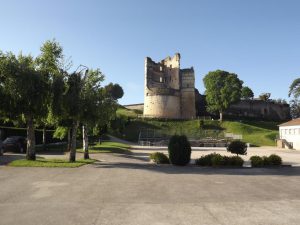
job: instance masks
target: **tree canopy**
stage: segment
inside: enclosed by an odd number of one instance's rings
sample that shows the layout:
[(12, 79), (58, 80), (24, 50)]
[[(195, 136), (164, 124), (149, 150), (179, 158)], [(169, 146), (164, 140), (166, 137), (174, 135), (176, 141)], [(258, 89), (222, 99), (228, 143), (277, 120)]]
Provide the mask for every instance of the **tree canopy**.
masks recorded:
[(241, 97), (241, 91), (243, 82), (239, 79), (237, 74), (227, 72), (227, 71), (217, 70), (208, 73), (203, 79), (206, 90), (205, 92), (206, 96), (206, 100), (208, 105), (207, 108), (208, 111), (213, 113), (218, 111), (220, 114), (220, 119), (222, 122), (223, 113), (230, 105), (239, 101)]
[(254, 95), (253, 91), (248, 86), (244, 86), (243, 88), (242, 86), (241, 94), (241, 98), (243, 99), (250, 100), (248, 99), (253, 99)]

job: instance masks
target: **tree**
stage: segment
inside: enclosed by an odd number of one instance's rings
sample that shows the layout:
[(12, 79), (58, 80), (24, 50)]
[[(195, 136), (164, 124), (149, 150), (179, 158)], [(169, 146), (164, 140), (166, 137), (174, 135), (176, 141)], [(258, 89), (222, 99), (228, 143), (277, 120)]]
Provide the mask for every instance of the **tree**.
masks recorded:
[(247, 146), (245, 142), (239, 141), (233, 141), (228, 145), (227, 150), (228, 151), (234, 154), (237, 154), (238, 157), (239, 153), (241, 155), (247, 155)]
[(271, 93), (261, 93), (263, 94), (259, 95), (259, 99), (263, 101), (269, 101), (270, 99)]
[(122, 87), (118, 84), (109, 83), (106, 87), (105, 87), (107, 91), (111, 96), (114, 100), (116, 100), (123, 97), (124, 93)]
[(88, 145), (89, 147), (88, 140), (88, 131), (90, 127), (96, 126), (98, 120), (101, 119), (101, 114), (102, 106), (103, 96), (101, 93), (101, 83), (104, 79), (104, 76), (99, 69), (95, 70), (89, 70), (85, 77), (81, 94), (81, 114), (80, 119), (82, 123), (83, 146), (84, 154), (84, 159), (89, 159)]
[(45, 149), (46, 140), (46, 136), (45, 129), (46, 131), (46, 126), (50, 126), (57, 125), (61, 117), (62, 111), (62, 97), (65, 87), (64, 78), (65, 74), (64, 71), (70, 68), (71, 62), (66, 62), (63, 53), (63, 49), (59, 43), (55, 40), (49, 40), (44, 43), (43, 44), (40, 49), (41, 53), (36, 59), (36, 63), (40, 71), (49, 76), (47, 80), (48, 80), (48, 84), (51, 88), (49, 96), (48, 95), (49, 99), (45, 99), (48, 103), (48, 113), (46, 117), (41, 119), (39, 123), (43, 128), (43, 144)]
[(223, 113), (230, 105), (239, 101), (241, 97), (241, 92), (243, 81), (240, 80), (236, 74), (220, 70), (215, 70), (217, 71), (209, 72), (203, 79), (206, 90), (206, 99), (208, 106), (207, 108), (209, 112), (214, 112), (218, 111), (220, 115), (220, 121), (224, 120), (223, 119)]
[(300, 97), (300, 78), (298, 78), (294, 80), (291, 85), (289, 91), (289, 98), (292, 94), (293, 95), (295, 99), (296, 98)]
[(17, 57), (12, 53), (7, 53), (5, 54), (1, 53), (0, 60), (0, 73), (1, 81), (0, 88), (3, 99), (1, 101), (1, 112), (7, 117), (11, 119), (21, 116), (23, 117), (27, 127), (27, 147), (26, 158), (29, 160), (35, 160), (35, 139), (34, 122), (46, 116), (47, 112), (47, 101), (49, 93), (49, 88), (48, 75), (39, 70), (33, 57), (29, 55), (25, 56), (21, 54)]
[(254, 95), (253, 91), (249, 88), (250, 87), (245, 86), (243, 88), (242, 86), (241, 94), (241, 98), (249, 100), (249, 99), (253, 99)]
[(295, 98), (291, 100), (290, 103), (290, 110), (291, 116), (293, 119), (300, 118), (300, 100)]
[(293, 99), (290, 102), (291, 114), (292, 118), (299, 118), (300, 116), (300, 98), (299, 100), (300, 94), (300, 78), (298, 78), (294, 80), (290, 87), (289, 92), (289, 98), (292, 94), (293, 95)]

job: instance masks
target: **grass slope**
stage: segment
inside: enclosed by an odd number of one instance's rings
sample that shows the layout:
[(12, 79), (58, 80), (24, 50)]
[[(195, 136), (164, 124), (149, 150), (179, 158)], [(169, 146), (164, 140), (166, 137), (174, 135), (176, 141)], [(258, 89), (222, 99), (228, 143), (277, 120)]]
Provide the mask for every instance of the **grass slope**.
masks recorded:
[[(125, 144), (115, 142), (107, 141), (103, 141), (101, 145), (99, 144), (94, 145), (89, 147), (89, 153), (130, 153), (129, 146)], [(82, 148), (80, 149), (78, 149), (77, 152), (83, 152)]]
[(130, 141), (137, 141), (141, 130), (146, 129), (152, 129), (167, 135), (180, 134), (184, 134), (193, 139), (200, 139), (206, 137), (220, 138), (224, 137), (224, 133), (243, 134), (243, 141), (259, 146), (275, 146), (275, 139), (278, 134), (278, 122), (256, 121), (249, 120), (237, 121), (224, 121), (222, 124), (217, 121), (205, 120), (203, 125), (201, 128), (198, 120), (192, 120), (182, 121), (170, 120), (140, 119), (138, 117), (138, 112), (124, 108), (119, 108), (117, 112), (117, 116), (123, 118), (131, 118), (131, 121), (125, 127), (122, 133), (120, 133), (113, 131), (112, 134)]

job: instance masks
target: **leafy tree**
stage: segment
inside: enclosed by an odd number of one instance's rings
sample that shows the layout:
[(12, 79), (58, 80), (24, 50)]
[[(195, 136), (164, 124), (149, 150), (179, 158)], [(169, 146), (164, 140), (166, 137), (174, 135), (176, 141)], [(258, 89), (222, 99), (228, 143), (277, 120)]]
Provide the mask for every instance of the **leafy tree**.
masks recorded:
[(247, 146), (245, 142), (239, 141), (233, 141), (228, 145), (227, 150), (228, 151), (234, 154), (237, 154), (238, 157), (239, 153), (241, 155), (247, 155)]
[(298, 78), (294, 80), (290, 87), (289, 92), (289, 97), (293, 95), (293, 99), (290, 102), (291, 114), (292, 118), (299, 118), (300, 116), (300, 78)]
[(220, 121), (224, 120), (223, 119), (223, 112), (232, 104), (239, 101), (241, 97), (241, 92), (243, 81), (240, 80), (236, 74), (220, 70), (215, 70), (217, 71), (209, 72), (203, 79), (206, 90), (206, 99), (208, 106), (207, 108), (209, 112), (214, 112), (218, 111), (220, 115)]
[(289, 92), (289, 98), (292, 95), (296, 98), (300, 97), (300, 78), (298, 78), (294, 80), (290, 87)]
[(242, 86), (241, 94), (241, 98), (249, 100), (249, 99), (253, 99), (254, 95), (253, 91), (249, 88), (250, 87), (245, 86), (243, 88)]
[(46, 126), (52, 126), (57, 125), (61, 118), (62, 112), (62, 97), (65, 87), (64, 79), (65, 73), (63, 72), (71, 66), (71, 62), (66, 62), (63, 53), (63, 49), (59, 43), (55, 40), (49, 40), (44, 43), (43, 44), (40, 49), (41, 53), (36, 59), (36, 63), (40, 71), (49, 76), (48, 82), (51, 88), (49, 96), (48, 95), (49, 99), (44, 100), (48, 102), (48, 114), (44, 119), (43, 117), (39, 123), (43, 127), (43, 143), (45, 148), (46, 141), (46, 137), (45, 132)]
[(49, 88), (48, 75), (39, 70), (33, 57), (29, 55), (25, 56), (21, 54), (17, 57), (12, 53), (7, 53), (5, 54), (1, 53), (0, 60), (0, 87), (1, 91), (0, 92), (3, 98), (1, 101), (1, 113), (11, 119), (21, 116), (23, 117), (27, 127), (27, 149), (26, 158), (29, 160), (35, 160), (35, 139), (34, 122), (41, 119), (47, 115), (47, 101), (49, 93)]
[(291, 100), (290, 103), (290, 112), (293, 119), (300, 118), (300, 100), (296, 98), (295, 98)]
[(271, 96), (271, 93), (261, 93), (263, 94), (259, 95), (259, 99), (263, 101), (269, 101)]
[(102, 107), (103, 96), (101, 92), (101, 83), (104, 79), (104, 76), (99, 69), (95, 70), (89, 70), (85, 77), (81, 94), (81, 114), (80, 119), (82, 123), (83, 144), (84, 156), (85, 160), (89, 158), (88, 147), (88, 132), (89, 128), (96, 126), (97, 121), (101, 119), (101, 115)]
[(124, 93), (124, 92), (121, 86), (118, 84), (109, 83), (105, 88), (106, 88), (106, 90), (111, 96), (114, 100), (116, 100), (123, 97)]

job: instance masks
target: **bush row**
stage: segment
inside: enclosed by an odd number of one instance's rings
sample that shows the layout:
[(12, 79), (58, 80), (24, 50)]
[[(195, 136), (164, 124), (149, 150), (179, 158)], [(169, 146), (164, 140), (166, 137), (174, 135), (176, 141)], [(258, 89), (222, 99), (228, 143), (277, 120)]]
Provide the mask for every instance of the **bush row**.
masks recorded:
[(281, 157), (275, 154), (273, 154), (268, 157), (266, 156), (261, 157), (259, 156), (253, 156), (250, 158), (251, 164), (252, 167), (256, 167), (273, 166), (278, 166), (282, 165), (282, 161)]
[(237, 156), (230, 156), (232, 157), (227, 156), (223, 156), (219, 154), (215, 153), (211, 153), (211, 154), (206, 155), (196, 159), (195, 164), (199, 166), (209, 166), (216, 167), (223, 166), (238, 167), (242, 167), (244, 162), (244, 161), (241, 157)]

